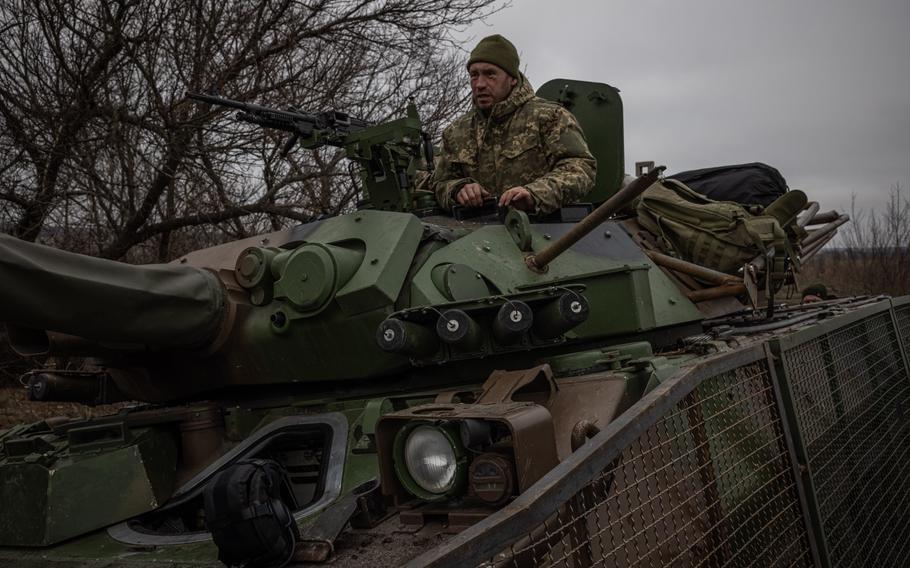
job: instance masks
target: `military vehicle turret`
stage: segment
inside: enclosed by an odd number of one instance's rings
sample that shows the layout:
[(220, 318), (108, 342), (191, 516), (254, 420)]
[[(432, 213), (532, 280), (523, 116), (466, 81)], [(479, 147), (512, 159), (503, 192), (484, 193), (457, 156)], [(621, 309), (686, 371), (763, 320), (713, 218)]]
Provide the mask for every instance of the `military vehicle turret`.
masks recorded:
[[(789, 192), (765, 208), (725, 204), (730, 235), (696, 216), (675, 215), (666, 195), (689, 195), (682, 184), (661, 178), (665, 168), (641, 163), (635, 176), (624, 176), (621, 99), (609, 85), (559, 79), (542, 86), (538, 94), (563, 104), (579, 118), (598, 162), (598, 185), (584, 200), (539, 220), (518, 211), (456, 210), (451, 217), (436, 208), (434, 196), (415, 184), (419, 168), (432, 169), (432, 149), (413, 107), (400, 119), (373, 125), (334, 111), (315, 115), (259, 107), (208, 95), (191, 95), (201, 103), (236, 107), (239, 119), (292, 133), (287, 147), (341, 146), (362, 171), (364, 199), (357, 211), (189, 254), (167, 265), (130, 266), (0, 237), (0, 317), (17, 352), (50, 362), (25, 376), (32, 400), (125, 404), (117, 414), (91, 419), (50, 419), (0, 432), (0, 559), (39, 566), (48, 559), (88, 566), (219, 565), (210, 530), (225, 527), (206, 515), (216, 481), (250, 458), (277, 463), (285, 473), (285, 499), (300, 533), (282, 560), (346, 565), (455, 565), (627, 565), (646, 558), (665, 564), (771, 559), (825, 562), (833, 556), (851, 509), (826, 510), (829, 459), (857, 452), (851, 428), (900, 450), (903, 431), (894, 433), (885, 419), (904, 405), (910, 329), (910, 303), (886, 298), (857, 298), (803, 305), (778, 299), (802, 261), (829, 240), (846, 217), (823, 213), (800, 192)], [(863, 469), (866, 481), (903, 500), (904, 460), (896, 461), (887, 487), (876, 478), (888, 455), (875, 445), (874, 466)], [(235, 520), (238, 532), (250, 518), (280, 515), (261, 504)], [(835, 493), (857, 484), (837, 476)], [(783, 534), (790, 548), (777, 549), (773, 537)]]

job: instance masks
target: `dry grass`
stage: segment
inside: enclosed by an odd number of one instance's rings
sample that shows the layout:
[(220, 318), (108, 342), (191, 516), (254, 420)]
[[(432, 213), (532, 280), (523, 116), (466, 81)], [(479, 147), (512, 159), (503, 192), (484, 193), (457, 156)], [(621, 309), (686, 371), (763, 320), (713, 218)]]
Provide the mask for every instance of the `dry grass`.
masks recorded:
[(833, 249), (818, 254), (805, 264), (799, 278), (800, 289), (819, 283), (825, 285), (829, 293), (839, 296), (887, 294), (894, 296), (910, 295), (910, 279), (900, 277), (901, 263), (909, 263), (907, 249), (902, 254), (894, 253), (890, 255), (869, 256), (858, 254), (854, 251), (839, 249)]
[(22, 423), (30, 423), (53, 417), (84, 418), (115, 413), (124, 404), (91, 407), (79, 404), (67, 403), (35, 402), (27, 400), (25, 387), (1, 387), (0, 392), (0, 430)]
[(803, 287), (817, 283), (823, 284), (835, 295), (869, 295), (882, 293), (897, 296), (910, 295), (910, 200), (903, 198), (901, 184), (895, 184), (891, 190), (891, 197), (887, 206), (881, 211), (866, 211), (857, 209), (855, 195), (851, 215), (851, 220), (838, 235), (840, 246), (819, 253), (805, 264), (800, 283)]

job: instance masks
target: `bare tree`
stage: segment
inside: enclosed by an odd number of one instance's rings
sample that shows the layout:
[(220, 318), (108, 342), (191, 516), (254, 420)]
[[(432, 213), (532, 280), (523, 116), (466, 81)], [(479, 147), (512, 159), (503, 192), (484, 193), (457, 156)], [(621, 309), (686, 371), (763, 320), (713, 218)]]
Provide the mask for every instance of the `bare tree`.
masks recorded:
[(813, 259), (810, 269), (809, 278), (822, 282), (843, 294), (871, 294), (886, 293), (897, 296), (910, 293), (910, 201), (903, 194), (903, 188), (899, 182), (892, 186), (890, 198), (884, 209), (879, 211), (861, 210), (856, 207), (856, 195), (851, 206), (851, 222), (840, 232), (840, 245)]
[(199, 244), (237, 237), (351, 209), (359, 191), (339, 151), (296, 152), (287, 159), (279, 158), (277, 136), (235, 123), (230, 113), (185, 99), (185, 90), (212, 91), (243, 101), (311, 110), (341, 109), (367, 120), (382, 120), (400, 114), (413, 96), (432, 132), (461, 111), (466, 101), (461, 57), (449, 31), (488, 15), (495, 0), (195, 0), (183, 4), (161, 0), (89, 2), (78, 0), (12, 0), (0, 8), (0, 224), (24, 240), (52, 239), (64, 247), (113, 258), (168, 260)]

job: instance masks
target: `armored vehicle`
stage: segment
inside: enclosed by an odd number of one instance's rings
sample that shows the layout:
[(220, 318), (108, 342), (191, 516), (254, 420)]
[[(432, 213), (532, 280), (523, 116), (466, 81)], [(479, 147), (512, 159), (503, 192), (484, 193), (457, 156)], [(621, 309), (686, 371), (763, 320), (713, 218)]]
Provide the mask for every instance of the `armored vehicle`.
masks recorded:
[(357, 211), (189, 254), (167, 265), (132, 266), (0, 237), (0, 315), (16, 351), (48, 362), (25, 376), (31, 400), (120, 405), (111, 414), (90, 419), (54, 418), (0, 432), (0, 563), (19, 566), (217, 566), (224, 562), (270, 565), (331, 562), (335, 566), (683, 566), (900, 565), (906, 563), (910, 389), (910, 298), (864, 297), (805, 303), (784, 297), (804, 261), (830, 240), (846, 216), (823, 212), (800, 191), (787, 192), (765, 206), (706, 200), (652, 164), (637, 164), (635, 177), (624, 173), (621, 101), (617, 90), (605, 84), (558, 79), (542, 86), (538, 94), (564, 105), (579, 118), (598, 163), (598, 184), (584, 200), (543, 219), (491, 208), (442, 212), (418, 179), (433, 166), (432, 149), (415, 109), (388, 123), (370, 124), (337, 112), (308, 115), (193, 94), (201, 103), (237, 107), (239, 119), (291, 132), (290, 147), (341, 146), (362, 172), (364, 199)]

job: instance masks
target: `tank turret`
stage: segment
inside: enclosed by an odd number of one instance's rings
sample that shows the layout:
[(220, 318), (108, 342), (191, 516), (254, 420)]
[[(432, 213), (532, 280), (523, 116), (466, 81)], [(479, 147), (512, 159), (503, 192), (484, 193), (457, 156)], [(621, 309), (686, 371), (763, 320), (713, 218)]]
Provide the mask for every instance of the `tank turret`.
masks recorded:
[[(657, 168), (610, 196), (601, 207), (576, 225), (571, 208), (549, 219), (534, 220), (516, 209), (500, 220), (492, 209), (467, 222), (441, 215), (439, 210), (418, 207), (419, 192), (404, 202), (394, 196), (410, 188), (409, 173), (414, 164), (398, 155), (376, 150), (408, 139), (421, 140), (416, 115), (378, 126), (347, 120), (346, 125), (302, 114), (294, 122), (268, 122), (269, 126), (290, 129), (307, 143), (344, 145), (353, 156), (392, 156), (367, 167), (365, 178), (369, 209), (195, 252), (166, 265), (136, 266), (77, 255), (5, 237), (0, 243), (8, 259), (3, 265), (5, 281), (22, 283), (0, 305), (0, 319), (11, 325), (10, 339), (18, 352), (29, 355), (73, 354), (92, 357), (94, 371), (70, 376), (51, 369), (40, 369), (31, 376), (33, 399), (70, 400), (85, 392), (89, 403), (120, 398), (156, 402), (206, 398), (214, 394), (269, 386), (306, 384), (310, 392), (332, 393), (343, 382), (378, 393), (399, 381), (431, 385), (457, 384), (498, 367), (521, 367), (529, 356), (546, 357), (595, 342), (650, 338), (661, 347), (698, 332), (703, 315), (640, 248), (627, 228), (607, 219), (653, 184), (662, 170)], [(377, 170), (400, 172), (395, 188), (374, 181)], [(427, 148), (417, 143), (405, 157), (420, 158)], [(267, 115), (267, 108), (246, 106), (246, 112)], [(263, 123), (256, 114), (243, 119)], [(225, 100), (202, 96), (204, 102)]]

